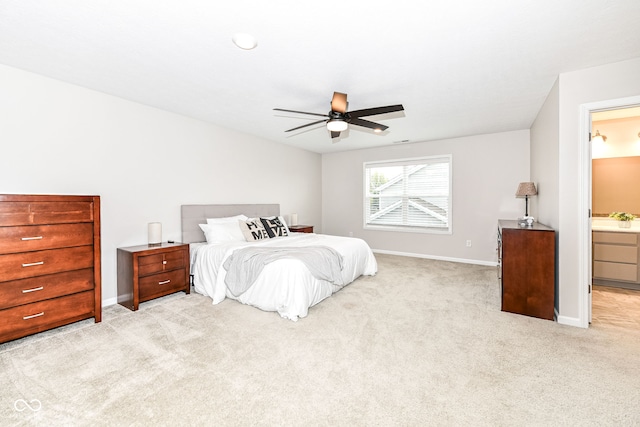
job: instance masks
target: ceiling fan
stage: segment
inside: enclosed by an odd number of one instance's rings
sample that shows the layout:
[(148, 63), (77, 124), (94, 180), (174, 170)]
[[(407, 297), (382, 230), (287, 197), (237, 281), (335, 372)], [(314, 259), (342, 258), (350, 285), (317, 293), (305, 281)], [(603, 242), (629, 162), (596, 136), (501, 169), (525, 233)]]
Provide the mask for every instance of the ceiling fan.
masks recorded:
[(331, 111), (327, 114), (322, 114), (291, 110), (276, 108), (274, 110), (279, 111), (304, 114), (325, 117), (324, 119), (286, 130), (285, 132), (290, 132), (310, 126), (325, 122), (327, 127), (331, 134), (331, 138), (338, 138), (341, 132), (347, 129), (349, 124), (372, 129), (376, 132), (381, 132), (387, 129), (388, 126), (362, 119), (362, 117), (370, 116), (400, 111), (405, 110), (401, 104), (381, 107), (377, 107), (351, 111), (347, 112), (347, 94), (338, 92), (334, 92), (331, 103)]

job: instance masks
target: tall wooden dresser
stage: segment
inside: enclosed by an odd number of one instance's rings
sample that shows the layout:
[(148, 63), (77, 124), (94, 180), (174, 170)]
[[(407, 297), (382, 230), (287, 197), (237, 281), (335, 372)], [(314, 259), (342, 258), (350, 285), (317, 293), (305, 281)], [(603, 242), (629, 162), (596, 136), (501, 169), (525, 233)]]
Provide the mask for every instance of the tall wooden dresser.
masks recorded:
[(39, 195), (0, 195), (0, 343), (93, 317), (97, 323), (101, 321), (100, 196)]
[(554, 320), (555, 292), (555, 230), (542, 224), (536, 223), (530, 226), (520, 227), (516, 221), (506, 220), (500, 220), (498, 226), (498, 237), (499, 267), (502, 291), (502, 311), (516, 313), (550, 320)]

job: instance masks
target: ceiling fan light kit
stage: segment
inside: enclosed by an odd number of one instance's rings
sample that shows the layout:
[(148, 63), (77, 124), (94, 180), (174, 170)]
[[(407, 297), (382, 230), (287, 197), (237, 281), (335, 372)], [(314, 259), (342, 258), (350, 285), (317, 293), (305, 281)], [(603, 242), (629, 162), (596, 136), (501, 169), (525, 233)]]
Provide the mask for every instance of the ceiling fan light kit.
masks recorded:
[(345, 131), (348, 127), (348, 123), (343, 120), (337, 119), (331, 119), (327, 122), (326, 126), (328, 130), (334, 132), (338, 132)]
[(275, 111), (279, 111), (325, 117), (325, 119), (319, 120), (284, 131), (289, 132), (322, 123), (326, 123), (327, 130), (331, 132), (331, 139), (340, 137), (340, 132), (347, 130), (350, 124), (370, 129), (377, 133), (381, 132), (389, 128), (387, 126), (360, 118), (363, 117), (403, 111), (405, 110), (401, 104), (357, 110), (348, 112), (347, 94), (338, 92), (334, 92), (331, 104), (331, 111), (327, 114), (320, 114), (286, 109), (274, 108)]
[(257, 41), (255, 37), (250, 34), (246, 33), (235, 33), (232, 38), (233, 43), (238, 47), (244, 50), (249, 50), (254, 49), (257, 45)]

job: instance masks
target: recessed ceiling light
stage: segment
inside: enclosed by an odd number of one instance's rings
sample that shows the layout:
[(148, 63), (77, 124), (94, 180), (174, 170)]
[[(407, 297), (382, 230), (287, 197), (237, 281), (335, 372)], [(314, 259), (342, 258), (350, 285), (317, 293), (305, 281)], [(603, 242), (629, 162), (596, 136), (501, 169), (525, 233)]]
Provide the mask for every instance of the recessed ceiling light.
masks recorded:
[(237, 33), (233, 35), (232, 39), (235, 45), (242, 49), (247, 50), (254, 49), (257, 45), (257, 41), (255, 37), (247, 33)]

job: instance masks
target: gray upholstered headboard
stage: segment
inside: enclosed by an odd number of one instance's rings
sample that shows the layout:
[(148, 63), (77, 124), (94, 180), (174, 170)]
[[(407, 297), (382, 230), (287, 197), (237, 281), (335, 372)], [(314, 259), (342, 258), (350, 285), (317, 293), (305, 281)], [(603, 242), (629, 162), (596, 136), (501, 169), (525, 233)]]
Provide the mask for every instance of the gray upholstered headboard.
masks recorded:
[(181, 205), (181, 219), (182, 241), (184, 243), (204, 242), (205, 238), (204, 234), (198, 224), (206, 224), (206, 218), (226, 217), (243, 214), (251, 218), (256, 217), (276, 216), (280, 215), (280, 208), (279, 204), (215, 204), (211, 205)]

